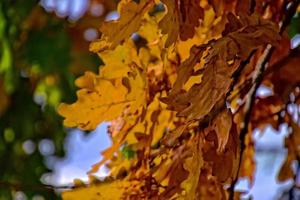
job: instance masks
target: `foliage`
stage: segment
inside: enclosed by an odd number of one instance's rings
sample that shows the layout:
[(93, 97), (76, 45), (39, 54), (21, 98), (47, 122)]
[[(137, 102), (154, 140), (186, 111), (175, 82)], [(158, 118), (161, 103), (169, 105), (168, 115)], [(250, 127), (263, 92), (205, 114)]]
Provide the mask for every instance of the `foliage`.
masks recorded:
[[(299, 0), (244, 0), (121, 0), (118, 5), (119, 19), (100, 24), (101, 37), (90, 44), (90, 50), (101, 59), (96, 60), (87, 52), (88, 44), (82, 37), (84, 31), (91, 27), (97, 28), (104, 18), (96, 18), (86, 14), (76, 23), (71, 23), (47, 13), (33, 0), (0, 1), (0, 166), (0, 199), (15, 199), (17, 191), (23, 191), (29, 199), (41, 196), (46, 199), (60, 199), (53, 186), (43, 184), (42, 175), (52, 170), (44, 163), (47, 156), (36, 150), (44, 139), (52, 141), (55, 147), (55, 156), (63, 156), (63, 142), (65, 131), (55, 110), (61, 101), (70, 102), (75, 101), (73, 82), (76, 76), (88, 70), (74, 82), (79, 88), (76, 102), (72, 104), (62, 103), (57, 110), (64, 118), (64, 126), (77, 127), (85, 131), (94, 130), (101, 122), (111, 122), (108, 130), (113, 145), (103, 152), (103, 160), (93, 166), (89, 173), (92, 180), (87, 185), (76, 180), (74, 189), (63, 193), (63, 199), (239, 199), (243, 192), (233, 190), (240, 177), (248, 178), (253, 185), (255, 169), (253, 131), (257, 129), (263, 130), (269, 125), (278, 131), (283, 124), (289, 126), (289, 134), (284, 142), (288, 153), (278, 175), (278, 181), (294, 180), (294, 185), (287, 193), (291, 199), (298, 187), (297, 182), (300, 165), (299, 151), (300, 139), (299, 107), (300, 101), (300, 48), (289, 49), (291, 38), (300, 33), (299, 24)], [(92, 176), (104, 164), (110, 169), (110, 176), (100, 182)], [(115, 8), (115, 1), (90, 0), (90, 6), (101, 2), (107, 12)], [(272, 92), (264, 97), (257, 94), (261, 86), (268, 88)], [(92, 67), (101, 64), (98, 74)]]
[[(94, 130), (99, 123), (110, 121), (109, 133), (113, 142), (112, 146), (103, 152), (103, 160), (93, 166), (89, 173), (92, 174), (105, 164), (110, 168), (110, 177), (103, 183), (93, 183), (89, 186), (80, 186), (76, 189), (63, 194), (63, 199), (76, 199), (77, 195), (86, 194), (85, 199), (228, 199), (240, 198), (241, 193), (233, 190), (239, 177), (245, 177), (252, 181), (255, 164), (253, 159), (254, 149), (251, 133), (256, 129), (263, 129), (269, 125), (278, 130), (282, 124), (288, 124), (291, 132), (285, 142), (289, 153), (278, 177), (279, 181), (296, 177), (290, 163), (296, 160), (299, 166), (299, 96), (299, 69), (300, 57), (299, 48), (290, 50), (290, 40), (285, 31), (300, 1), (271, 1), (259, 0), (255, 1), (191, 0), (186, 1), (176, 0), (142, 0), (138, 1), (122, 0), (117, 7), (121, 17), (117, 20), (103, 23), (100, 28), (102, 35), (100, 39), (91, 43), (90, 50), (98, 54), (104, 63), (98, 74), (87, 72), (75, 82), (80, 89), (77, 93), (78, 100), (72, 104), (60, 104), (59, 113), (65, 117), (64, 124), (70, 127), (78, 127), (84, 130)], [(256, 92), (261, 85), (272, 89), (272, 94), (265, 97), (256, 96)], [(291, 26), (290, 31), (295, 35), (295, 27)], [(124, 152), (124, 148), (130, 151), (130, 156)]]

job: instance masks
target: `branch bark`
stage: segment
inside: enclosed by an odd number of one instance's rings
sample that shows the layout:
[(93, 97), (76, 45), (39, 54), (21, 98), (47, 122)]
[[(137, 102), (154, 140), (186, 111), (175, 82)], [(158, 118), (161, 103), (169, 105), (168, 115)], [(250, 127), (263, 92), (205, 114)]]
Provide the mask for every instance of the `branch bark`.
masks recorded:
[[(257, 90), (261, 84), (263, 80), (263, 76), (266, 68), (266, 66), (275, 48), (270, 45), (268, 45), (265, 50), (263, 54), (260, 58), (257, 64), (256, 68), (256, 72), (253, 77), (252, 82), (253, 83), (251, 88), (247, 95), (248, 97), (244, 107), (244, 122), (242, 125), (239, 138), (240, 140), (240, 147), (239, 158), (238, 169), (236, 174), (228, 190), (229, 190), (229, 198), (230, 200), (234, 200), (234, 189), (236, 184), (238, 180), (240, 170), (244, 151), (246, 147), (245, 142), (246, 135), (248, 134), (248, 129), (255, 100)], [(286, 15), (284, 19), (280, 25), (280, 35), (281, 35), (289, 24), (296, 11), (298, 6), (299, 6), (300, 0), (294, 0), (288, 8)]]

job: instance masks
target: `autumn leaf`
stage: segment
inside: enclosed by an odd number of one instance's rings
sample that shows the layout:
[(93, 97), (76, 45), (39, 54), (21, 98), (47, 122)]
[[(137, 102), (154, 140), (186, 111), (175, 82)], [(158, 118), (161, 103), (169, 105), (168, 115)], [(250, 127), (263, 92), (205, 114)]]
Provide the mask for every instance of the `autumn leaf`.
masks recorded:
[(223, 152), (228, 141), (230, 132), (232, 125), (232, 114), (230, 110), (226, 109), (225, 110), (220, 113), (220, 114), (216, 116), (216, 118), (213, 122), (213, 126), (217, 135), (218, 139), (218, 146), (217, 150), (220, 152)]
[[(101, 26), (102, 38), (91, 44), (90, 50), (98, 54), (104, 63), (98, 74), (87, 72), (75, 82), (79, 88), (77, 102), (70, 105), (62, 104), (59, 109), (61, 115), (65, 116), (65, 125), (78, 127), (85, 130), (93, 130), (100, 122), (109, 121), (108, 133), (113, 144), (102, 152), (102, 160), (93, 165), (88, 174), (96, 173), (103, 164), (109, 169), (109, 177), (115, 181), (88, 186), (94, 188), (90, 196), (97, 198), (94, 193), (97, 189), (100, 195), (109, 195), (105, 190), (116, 193), (108, 197), (119, 199), (225, 199), (242, 198), (243, 192), (230, 191), (240, 177), (247, 177), (253, 185), (253, 172), (255, 168), (254, 156), (255, 150), (251, 132), (256, 128), (261, 128), (270, 124), (276, 127), (289, 120), (282, 111), (287, 107), (278, 91), (275, 78), (285, 81), (289, 88), (282, 89), (291, 96), (290, 103), (299, 102), (296, 85), (298, 79), (294, 76), (288, 81), (285, 75), (271, 69), (279, 69), (291, 76), (298, 71), (290, 66), (299, 62), (293, 54), (286, 56), (287, 65), (269, 66), (265, 72), (259, 67), (264, 56), (264, 49), (277, 45), (280, 38), (277, 24), (282, 17), (267, 7), (264, 12), (259, 6), (254, 6), (253, 1), (217, 0), (202, 1), (198, 0), (142, 0), (138, 1), (128, 0), (121, 0), (118, 7), (120, 19), (105, 23)], [(260, 73), (265, 84), (275, 91), (268, 97), (254, 97), (249, 113), (251, 117), (246, 119), (247, 111), (244, 101), (247, 95), (252, 94), (250, 88), (258, 82), (255, 76)], [(290, 165), (298, 153), (294, 151), (287, 160), (278, 176), (282, 181), (291, 176)], [(65, 192), (63, 197), (84, 193), (84, 189), (79, 188), (69, 192)], [(265, 4), (278, 11), (280, 3), (269, 3)], [(288, 144), (298, 143), (297, 137), (291, 136)], [(279, 52), (288, 52), (286, 44)], [(290, 152), (296, 148), (287, 145)], [(288, 121), (295, 131), (296, 126)], [(260, 12), (251, 14), (254, 10)]]
[[(217, 141), (226, 139), (221, 135), (217, 135), (216, 131), (209, 127), (205, 130), (206, 134), (206, 142), (203, 146), (203, 160), (211, 164), (212, 170), (212, 174), (217, 177), (218, 181), (223, 183), (228, 182), (232, 179), (236, 172), (238, 164), (239, 157), (238, 152), (239, 154), (240, 147), (238, 141), (238, 134), (235, 126), (231, 126), (230, 133), (227, 139), (226, 144), (223, 151), (220, 151), (220, 145)], [(226, 111), (222, 114), (226, 115)]]
[(168, 35), (165, 46), (168, 47), (176, 41), (179, 35), (181, 40), (186, 40), (193, 37), (195, 32), (195, 28), (199, 25), (200, 21), (204, 16), (204, 12), (200, 5), (200, 0), (161, 0), (166, 5), (167, 13), (164, 18), (160, 21), (159, 25), (163, 33)]
[(117, 118), (128, 108), (128, 112), (135, 112), (139, 107), (144, 105), (146, 96), (145, 95), (145, 76), (143, 71), (143, 67), (138, 65), (137, 55), (131, 50), (130, 45), (132, 45), (128, 43), (123, 46), (119, 46), (114, 52), (104, 52), (100, 54), (105, 64), (105, 66), (100, 69), (100, 74), (98, 75), (90, 72), (86, 72), (85, 75), (76, 80), (76, 84), (81, 88), (77, 93), (78, 101), (70, 105), (65, 104), (61, 104), (58, 109), (60, 114), (65, 117), (64, 124), (69, 127), (74, 127), (76, 126), (84, 130), (94, 130), (101, 122), (113, 120)]
[(266, 71), (267, 75), (265, 78), (265, 82), (267, 83), (271, 81), (273, 84), (275, 93), (282, 97), (282, 98), (285, 102), (289, 97), (288, 96), (291, 91), (295, 85), (299, 84), (300, 80), (299, 76), (295, 76), (296, 74), (300, 74), (300, 67), (298, 67), (298, 64), (300, 60), (300, 47), (298, 47), (292, 50), (291, 50), (289, 54), (279, 61), (273, 64), (267, 72)]
[(292, 169), (292, 164), (294, 159), (292, 154), (288, 154), (283, 163), (277, 176), (277, 180), (280, 182), (283, 182), (293, 178), (294, 177), (294, 173)]
[(188, 177), (181, 185), (185, 192), (183, 193), (186, 194), (182, 196), (182, 199), (188, 200), (192, 200), (196, 199), (197, 195), (197, 190), (200, 179), (200, 175), (202, 166), (203, 166), (203, 162), (201, 146), (201, 140), (200, 136), (196, 136), (194, 140), (192, 140), (192, 145), (191, 149), (192, 153), (192, 156), (186, 159), (184, 166), (185, 169), (189, 172), (189, 176)]
[(290, 126), (292, 130), (292, 131), (285, 140), (285, 147), (286, 147), (288, 151), (288, 155), (286, 157), (284, 162), (283, 163), (277, 176), (278, 181), (282, 182), (287, 180), (290, 179), (294, 178), (294, 172), (292, 166), (293, 161), (297, 160), (299, 158), (300, 152), (299, 148), (300, 142), (300, 128), (299, 124), (295, 123), (291, 117), (290, 119)]
[(234, 6), (237, 1), (233, 0), (208, 0), (209, 4), (212, 5), (212, 6), (214, 10), (217, 15), (217, 16), (227, 14), (229, 12), (233, 12), (234, 8)]
[[(279, 37), (277, 33), (277, 29), (275, 25), (260, 18), (256, 15), (249, 17), (237, 18), (233, 15), (229, 13), (228, 18), (231, 24), (229, 24), (223, 33), (227, 36), (216, 40), (211, 41), (208, 45), (208, 54), (205, 58), (205, 67), (201, 83), (193, 85), (188, 91), (170, 92), (169, 97), (162, 100), (178, 112), (178, 116), (183, 116), (188, 117), (189, 120), (198, 119), (202, 119), (210, 113), (214, 113), (211, 110), (219, 108), (214, 108), (220, 101), (224, 100), (226, 95), (229, 90), (234, 72), (238, 69), (240, 63), (248, 57), (253, 50), (261, 46), (270, 43), (275, 44)], [(255, 38), (255, 42), (253, 42), (253, 38)]]
[(101, 51), (107, 49), (114, 49), (118, 45), (122, 43), (127, 39), (134, 33), (137, 32), (141, 24), (143, 18), (146, 13), (151, 9), (154, 4), (154, 0), (142, 0), (138, 2), (130, 0), (122, 0), (118, 5), (118, 10), (120, 14), (120, 18), (117, 20), (106, 22), (103, 23), (100, 29), (102, 36), (100, 40), (95, 41), (91, 43), (90, 50), (94, 52)]
[(260, 128), (262, 131), (267, 125), (271, 125), (271, 126), (278, 131), (280, 122), (278, 116), (283, 109), (283, 103), (279, 96), (267, 96), (269, 97), (261, 98), (257, 98), (257, 101), (254, 106), (253, 110), (253, 114), (251, 118), (251, 124), (255, 127)]
[(186, 60), (178, 67), (177, 74), (177, 78), (172, 89), (171, 93), (175, 93), (180, 92), (180, 91), (184, 86), (191, 76), (198, 72), (194, 69), (194, 68), (197, 63), (199, 63), (202, 56), (206, 48), (206, 47), (204, 44), (203, 46), (197, 47), (198, 46), (193, 46), (190, 50), (190, 57)]
[(121, 199), (123, 192), (125, 192), (125, 189), (128, 184), (126, 181), (114, 181), (112, 182), (107, 182), (95, 184), (91, 185), (87, 187), (79, 187), (74, 189), (70, 191), (64, 192), (62, 196), (64, 200), (72, 200), (79, 199), (92, 200), (96, 199), (103, 200), (116, 200)]

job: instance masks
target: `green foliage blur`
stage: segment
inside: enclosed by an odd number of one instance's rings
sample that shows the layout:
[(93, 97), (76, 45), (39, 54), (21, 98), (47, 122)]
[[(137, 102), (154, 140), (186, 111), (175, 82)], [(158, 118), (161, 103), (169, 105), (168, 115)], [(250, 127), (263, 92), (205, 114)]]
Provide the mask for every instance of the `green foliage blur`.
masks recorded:
[[(99, 61), (93, 54), (88, 53), (88, 42), (83, 40), (78, 34), (82, 34), (84, 21), (77, 23), (71, 23), (46, 12), (39, 4), (38, 0), (0, 0), (0, 7), (0, 200), (15, 199), (18, 192), (26, 195), (28, 199), (43, 197), (42, 199), (61, 199), (52, 189), (47, 188), (41, 177), (46, 173), (51, 171), (45, 164), (45, 156), (64, 156), (63, 144), (66, 133), (62, 125), (62, 120), (55, 110), (60, 102), (73, 102), (75, 98), (74, 79), (88, 69), (96, 71)], [(41, 142), (45, 140), (53, 142), (56, 151), (43, 155), (39, 149)]]
[(300, 33), (300, 14), (299, 12), (292, 18), (288, 31), (291, 38), (295, 36)]

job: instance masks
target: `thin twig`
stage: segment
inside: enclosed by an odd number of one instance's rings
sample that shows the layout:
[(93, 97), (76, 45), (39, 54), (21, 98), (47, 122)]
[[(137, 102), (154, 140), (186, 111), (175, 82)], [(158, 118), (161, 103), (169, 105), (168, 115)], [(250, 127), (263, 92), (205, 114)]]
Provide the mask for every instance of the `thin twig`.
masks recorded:
[(61, 190), (65, 190), (72, 189), (75, 187), (70, 185), (60, 186), (56, 186), (45, 184), (25, 184), (16, 182), (0, 181), (0, 188), (9, 188), (19, 190), (31, 190), (44, 191), (53, 192)]
[[(263, 79), (263, 75), (265, 71), (266, 66), (275, 48), (270, 45), (268, 45), (259, 60), (256, 68), (256, 72), (253, 77), (253, 84), (248, 94), (248, 99), (245, 104), (244, 111), (245, 115), (244, 118), (244, 122), (242, 125), (239, 138), (240, 140), (240, 151), (238, 167), (236, 175), (233, 180), (231, 185), (229, 189), (229, 199), (232, 200), (234, 199), (234, 190), (236, 183), (237, 183), (240, 170), (244, 151), (246, 146), (245, 141), (246, 136), (248, 132), (248, 127), (250, 122), (252, 111), (256, 97), (256, 92), (259, 87), (261, 84)], [(281, 36), (285, 29), (289, 24), (296, 11), (298, 6), (300, 2), (300, 0), (295, 0), (289, 7), (285, 18), (280, 26), (280, 31), (279, 33)]]
[[(284, 67), (287, 62), (291, 59), (300, 56), (300, 45), (298, 45), (298, 46), (291, 50), (288, 54), (278, 61), (271, 65), (267, 67), (263, 75), (263, 77), (264, 79), (271, 75), (272, 73), (277, 71), (283, 67)], [(235, 87), (236, 91), (234, 95), (228, 95), (227, 101), (231, 101), (239, 95), (240, 95), (241, 91), (243, 91), (251, 84), (251, 80), (249, 79), (247, 80), (245, 80), (246, 84), (245, 83), (239, 86), (240, 87)], [(237, 84), (233, 84), (234, 86)]]

